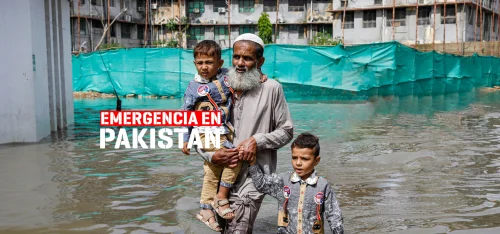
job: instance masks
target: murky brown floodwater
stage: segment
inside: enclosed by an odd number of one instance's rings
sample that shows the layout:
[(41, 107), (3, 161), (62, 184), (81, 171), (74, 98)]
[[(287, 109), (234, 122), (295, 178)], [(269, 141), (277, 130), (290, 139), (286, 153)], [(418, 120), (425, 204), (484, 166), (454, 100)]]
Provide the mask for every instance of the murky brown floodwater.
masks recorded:
[[(347, 233), (500, 233), (500, 92), (484, 93), (468, 93), (422, 97), (395, 97), (367, 102), (291, 102), (290, 106), (296, 126), (296, 135), (304, 131), (311, 131), (321, 137), (322, 151), (322, 162), (318, 168), (319, 173), (331, 181), (336, 189), (344, 215)], [(212, 233), (195, 219), (202, 179), (202, 162), (198, 156), (184, 156), (179, 150), (101, 150), (98, 146), (98, 109), (113, 109), (114, 100), (75, 100), (75, 129), (40, 144), (0, 146), (0, 233)], [(276, 203), (267, 197), (256, 222), (255, 233), (275, 233)], [(123, 104), (125, 109), (173, 109), (180, 107), (180, 100), (127, 100)], [(279, 151), (279, 171), (290, 170), (288, 145)]]

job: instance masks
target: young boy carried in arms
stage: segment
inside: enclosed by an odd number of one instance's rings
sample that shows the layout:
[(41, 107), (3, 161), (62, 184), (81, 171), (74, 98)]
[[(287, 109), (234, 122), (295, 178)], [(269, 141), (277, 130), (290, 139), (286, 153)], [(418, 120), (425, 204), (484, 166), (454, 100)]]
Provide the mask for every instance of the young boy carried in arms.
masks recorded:
[[(222, 67), (224, 62), (221, 57), (222, 49), (215, 41), (209, 40), (204, 40), (196, 45), (194, 49), (194, 63), (198, 73), (193, 80), (189, 84), (184, 95), (184, 103), (181, 109), (190, 111), (203, 110), (211, 111), (220, 110), (222, 119), (222, 125), (215, 127), (187, 127), (188, 133), (183, 136), (184, 142), (182, 152), (187, 155), (191, 154), (188, 144), (193, 128), (197, 128), (200, 134), (201, 142), (205, 145), (205, 137), (209, 137), (204, 133), (219, 131), (221, 147), (230, 148), (236, 148), (232, 143), (234, 130), (229, 119), (231, 115), (230, 113), (233, 103), (234, 90), (230, 86), (229, 80), (226, 74), (228, 70)], [(212, 210), (213, 208), (223, 219), (231, 219), (235, 216), (230, 208), (228, 198), (229, 192), (237, 178), (242, 165), (241, 160), (235, 168), (226, 168), (204, 161), (204, 178), (200, 201), (200, 211), (197, 215), (197, 219), (201, 221), (213, 230), (219, 232), (221, 229)], [(220, 149), (211, 143), (209, 148), (196, 148), (197, 152), (203, 155), (209, 152), (214, 152)], [(268, 80), (265, 75), (261, 81)]]
[(326, 179), (318, 176), (315, 167), (320, 161), (319, 151), (320, 152), (319, 138), (306, 132), (297, 137), (291, 146), (292, 152), (292, 165), (295, 172), (288, 172), (280, 174), (273, 174), (269, 175), (263, 174), (261, 168), (255, 164), (255, 159), (250, 165), (249, 172), (258, 191), (270, 195), (278, 200), (278, 233), (283, 234), (324, 233), (324, 220), (328, 220), (330, 229), (336, 234), (344, 233), (343, 220), (341, 211), (334, 191)]

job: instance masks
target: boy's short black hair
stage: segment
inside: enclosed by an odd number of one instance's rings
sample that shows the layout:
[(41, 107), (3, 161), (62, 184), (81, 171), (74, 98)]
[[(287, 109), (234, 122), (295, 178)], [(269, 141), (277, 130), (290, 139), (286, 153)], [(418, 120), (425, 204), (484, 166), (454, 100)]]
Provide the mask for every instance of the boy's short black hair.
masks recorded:
[(305, 148), (314, 149), (314, 155), (315, 157), (319, 156), (320, 150), (319, 138), (309, 133), (302, 133), (294, 140), (291, 146), (291, 149), (296, 148)]
[(203, 40), (196, 45), (194, 49), (194, 58), (196, 59), (197, 56), (202, 55), (210, 56), (210, 57), (214, 56), (218, 59), (220, 60), (221, 58), (221, 48), (219, 44), (212, 40)]

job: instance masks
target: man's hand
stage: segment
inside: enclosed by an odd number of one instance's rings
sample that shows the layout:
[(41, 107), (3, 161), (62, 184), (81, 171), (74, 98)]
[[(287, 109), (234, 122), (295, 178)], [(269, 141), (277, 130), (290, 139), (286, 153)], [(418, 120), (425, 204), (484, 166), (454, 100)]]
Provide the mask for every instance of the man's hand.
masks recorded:
[(261, 78), (260, 82), (263, 83), (267, 81), (268, 80), (268, 76), (264, 74), (261, 74)]
[(187, 155), (190, 155), (190, 149), (187, 148), (188, 144), (188, 142), (184, 142), (183, 145), (183, 147), (182, 152)]
[(229, 149), (223, 148), (221, 148), (214, 153), (211, 160), (213, 164), (220, 165), (227, 167), (232, 168), (236, 167), (238, 162), (239, 161), (238, 156), (239, 153), (238, 148)]
[(242, 160), (251, 162), (255, 159), (257, 150), (257, 145), (255, 139), (252, 137), (250, 137), (239, 144), (237, 148), (240, 149), (239, 159)]

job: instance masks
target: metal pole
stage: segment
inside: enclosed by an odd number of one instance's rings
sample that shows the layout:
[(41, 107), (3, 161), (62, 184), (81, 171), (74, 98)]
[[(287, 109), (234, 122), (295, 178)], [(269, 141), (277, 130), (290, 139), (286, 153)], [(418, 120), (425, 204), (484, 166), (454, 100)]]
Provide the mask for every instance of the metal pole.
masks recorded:
[(482, 4), (482, 0), (480, 0), (480, 53), (482, 53), (483, 43), (482, 45), (483, 37), (483, 22), (482, 7), (483, 9)]
[(433, 33), (432, 49), (434, 52), (435, 48), (435, 42), (436, 26), (435, 28), (436, 24), (436, 0), (434, 0), (434, 12)]
[(143, 38), (144, 40), (144, 45), (147, 46), (148, 34), (148, 26), (149, 14), (148, 9), (149, 11), (148, 5), (149, 1), (147, 0), (146, 0), (146, 4), (145, 8), (146, 14), (145, 26)]
[(394, 42), (395, 38), (395, 0), (393, 0), (392, 19), (392, 39)]
[(179, 48), (183, 48), (183, 43), (181, 42), (182, 38), (181, 21), (181, 0), (178, 0), (178, 11), (179, 15), (178, 18), (179, 16), (178, 27), (178, 38)]
[(107, 20), (107, 36), (108, 46), (110, 43), (110, 0), (107, 0), (107, 17), (108, 15)]
[(475, 15), (474, 30), (474, 54), (476, 51), (476, 43), (475, 43), (477, 40), (477, 30), (478, 16), (479, 8), (478, 10), (479, 5), (476, 3), (476, 11)]
[(418, 38), (418, 15), (419, 5), (419, 1), (417, 0), (416, 3), (416, 25), (415, 40), (415, 48), (417, 48)]
[[(81, 49), (80, 46), (81, 48), (80, 43), (80, 0), (78, 0), (78, 21), (77, 26), (78, 24), (78, 31), (77, 29), (78, 35), (78, 51), (79, 53)], [(91, 34), (90, 36), (92, 36)]]
[(230, 21), (231, 5), (231, 0), (227, 0), (228, 2), (228, 36), (229, 40), (228, 47), (230, 48), (232, 47), (231, 38), (231, 25)]
[(447, 18), (446, 11), (446, 5), (447, 1), (445, 0), (444, 1), (444, 10), (443, 15), (444, 13), (443, 26), (443, 53), (447, 52), (446, 51), (446, 22), (447, 24), (446, 20)]
[(498, 56), (500, 56), (500, 47), (498, 42), (499, 42), (500, 37), (499, 33), (500, 35), (500, 14), (498, 14), (500, 11), (500, 3), (499, 5), (497, 1), (497, 44), (496, 42), (498, 52)]
[(461, 53), (460, 52), (459, 48), (458, 33), (458, 0), (455, 0), (455, 19), (456, 23), (455, 21), (456, 27), (456, 38), (457, 50), (457, 54)]
[(345, 45), (344, 35), (345, 19), (346, 11), (347, 1), (349, 0), (346, 0), (344, 4), (343, 14), (342, 29), (342, 45)]
[(276, 18), (276, 22), (274, 35), (274, 39), (275, 39), (274, 43), (277, 44), (277, 38), (278, 28), (279, 20), (278, 22), (279, 14), (278, 16), (279, 10), (279, 0), (277, 0)]
[[(490, 35), (490, 43), (489, 41), (490, 49), (490, 55), (492, 55), (493, 57), (494, 50), (492, 46), (491, 47), (493, 41), (494, 25), (495, 13), (492, 9), (492, 13), (490, 22), (491, 26)], [(498, 0), (497, 2), (497, 7), (498, 5)]]

